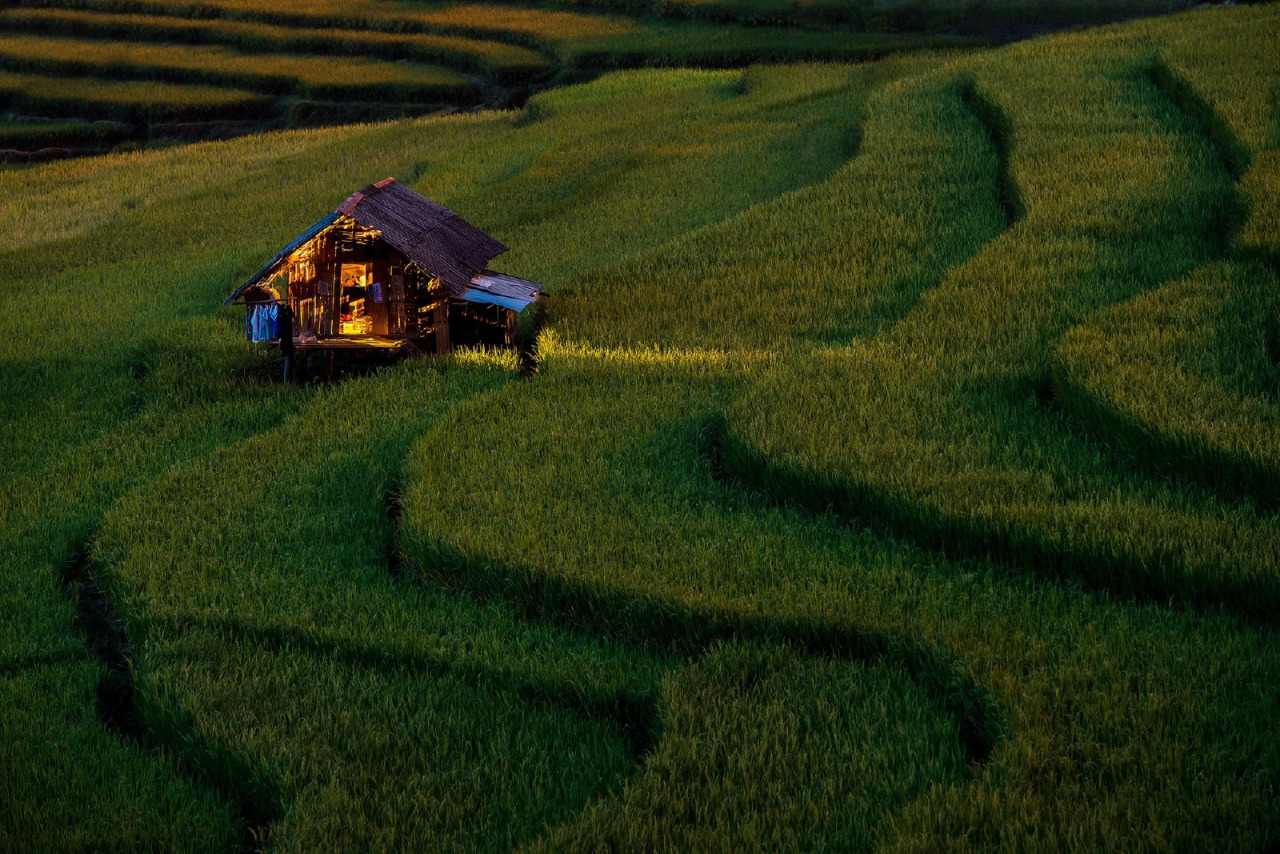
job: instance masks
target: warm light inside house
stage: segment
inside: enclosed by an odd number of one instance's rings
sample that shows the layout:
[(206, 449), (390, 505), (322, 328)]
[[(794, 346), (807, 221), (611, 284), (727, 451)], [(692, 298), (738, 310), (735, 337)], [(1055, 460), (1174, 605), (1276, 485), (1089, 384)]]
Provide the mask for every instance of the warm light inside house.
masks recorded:
[(364, 188), (297, 238), (227, 300), (241, 299), (247, 307), (246, 335), (253, 340), (280, 344), (282, 308), (291, 310), (290, 339), (294, 350), (448, 351), (455, 345), (509, 346), (515, 343), (517, 314), (539, 297), (541, 285), (487, 269), (488, 261), (508, 248), (441, 206), (389, 180)]

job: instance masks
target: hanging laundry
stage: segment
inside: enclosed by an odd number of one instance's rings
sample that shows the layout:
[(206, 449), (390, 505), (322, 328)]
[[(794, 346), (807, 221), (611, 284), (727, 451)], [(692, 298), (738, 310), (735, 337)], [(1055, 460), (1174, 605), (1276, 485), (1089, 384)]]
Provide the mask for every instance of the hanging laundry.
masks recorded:
[(263, 307), (266, 311), (267, 340), (278, 339), (278, 318), (279, 306), (273, 302)]
[(382, 283), (374, 281), (369, 288), (374, 303), (379, 304), (383, 303)]
[(250, 337), (253, 342), (264, 342), (278, 338), (278, 306), (272, 303), (255, 306), (249, 321)]

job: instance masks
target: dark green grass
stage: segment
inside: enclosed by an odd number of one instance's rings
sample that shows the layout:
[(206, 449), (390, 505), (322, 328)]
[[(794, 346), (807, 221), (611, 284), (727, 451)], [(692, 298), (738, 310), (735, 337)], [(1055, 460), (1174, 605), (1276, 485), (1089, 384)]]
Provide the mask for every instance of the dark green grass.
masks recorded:
[(1266, 139), (1251, 123), (1238, 121), (1240, 102), (1248, 102), (1249, 92), (1225, 93), (1216, 85), (1207, 88), (1224, 101), (1219, 108), (1162, 62), (1154, 67), (1153, 80), (1193, 119), (1218, 152), (1224, 168), (1237, 179), (1236, 205), (1241, 211), (1228, 225), (1221, 261), (1199, 268), (1185, 278), (1099, 313), (1069, 332), (1054, 352), (1054, 386), (1070, 410), (1099, 441), (1166, 476), (1191, 478), (1228, 497), (1240, 497), (1273, 511), (1280, 501), (1280, 454), (1276, 401), (1280, 380), (1268, 331), (1280, 291), (1280, 239), (1276, 233), (1276, 151), (1252, 152), (1236, 134), (1233, 124), (1250, 140)]
[(215, 793), (192, 785), (174, 772), (173, 767), (120, 740), (102, 726), (95, 713), (95, 687), (98, 681), (97, 667), (89, 661), (71, 665), (34, 666), (14, 673), (0, 673), (0, 702), (7, 711), (0, 717), (0, 760), (7, 772), (0, 777), (0, 847), (11, 851), (96, 850), (156, 850), (223, 851), (236, 843), (228, 805)]
[[(264, 361), (237, 341), (239, 321), (207, 318), (207, 307), (287, 238), (355, 186), (390, 172), (408, 179), (421, 172), (421, 125), (405, 124), (203, 146), (188, 152), (161, 152), (46, 169), (40, 204), (11, 193), (8, 214), (24, 227), (8, 236), (5, 423), (42, 425), (39, 430), (6, 430), (6, 546), (13, 572), (5, 577), (5, 599), (20, 618), (6, 622), (5, 657), (11, 671), (85, 655), (67, 602), (58, 591), (59, 575), (86, 541), (97, 573), (115, 570), (111, 532), (138, 521), (144, 529), (124, 537), (120, 558), (144, 558), (137, 581), (160, 579), (160, 555), (185, 570), (193, 553), (240, 560), (217, 543), (192, 549), (220, 512), (241, 513), (265, 457), (289, 467), (288, 456), (273, 457), (271, 438), (252, 440), (238, 456), (219, 450), (276, 427), (312, 395), (269, 385)], [(239, 623), (215, 618), (224, 608), (141, 609), (123, 592), (119, 601), (136, 644), (177, 642), (190, 623), (258, 638), (264, 661), (276, 661), (295, 641), (323, 656), (353, 646), (366, 651), (344, 666), (355, 676), (387, 656), (419, 661), (436, 636), (442, 687), (468, 670), (453, 662), (487, 622), (494, 644), (473, 666), (475, 684), (496, 685), (516, 702), (551, 685), (558, 700), (548, 726), (561, 717), (610, 734), (602, 743), (630, 751), (624, 723), (656, 701), (658, 683), (648, 654), (607, 657), (587, 687), (572, 685), (563, 660), (579, 641), (560, 642), (535, 666), (528, 657), (546, 635), (424, 594), (388, 592), (386, 504), (398, 457), (385, 443), (354, 451), (347, 468), (320, 454), (314, 491), (291, 497), (319, 513), (312, 521), (334, 538), (308, 562), (322, 568), (354, 546), (359, 576), (337, 581), (324, 632), (304, 619), (326, 600), (315, 584), (287, 586), (311, 601), (288, 606), (276, 597), (286, 576), (277, 575)], [(824, 92), (829, 116), (858, 92), (842, 69), (811, 69), (808, 73), (762, 76), (760, 94), (741, 97), (731, 75), (689, 75), (669, 90), (641, 81), (636, 94), (669, 103), (666, 124), (650, 125), (653, 114), (632, 113), (613, 127), (650, 136), (626, 171), (638, 181), (665, 173), (664, 146), (680, 140), (681, 128), (717, 106), (728, 129), (747, 119), (741, 139), (707, 154), (749, 162), (815, 148), (784, 112), (766, 134), (769, 107), (801, 90)], [(254, 771), (245, 786), (235, 786), (236, 769), (261, 767), (260, 759), (244, 759), (230, 735), (194, 713), (198, 698), (175, 700), (144, 683), (150, 659), (140, 652), (138, 678), (153, 748), (169, 752), (192, 737), (204, 746), (177, 765), (161, 765), (162, 777), (241, 804), (256, 801), (242, 790), (262, 788), (280, 805), (316, 791), (305, 744), (291, 742), (297, 762), (280, 774)], [(570, 96), (556, 102), (542, 120), (525, 126), (510, 115), (458, 119), (429, 126), (441, 167), (427, 172), (449, 196), (473, 187), (444, 164), (486, 162), (480, 143), (502, 136), (532, 153), (556, 152), (543, 163), (573, 164), (586, 182), (595, 164), (587, 157), (608, 130), (599, 120), (613, 105), (574, 110)], [(622, 247), (641, 245), (740, 208), (779, 185), (767, 181), (718, 198), (688, 196), (683, 204), (651, 208), (649, 233), (618, 236)], [(401, 370), (382, 385), (406, 418), (400, 443), (422, 428), (422, 401), (440, 397), (425, 378)], [(147, 522), (170, 514), (177, 494), (214, 500), (171, 548), (134, 556), (135, 545), (165, 542)], [(376, 417), (386, 407), (366, 383), (345, 386), (346, 402), (324, 396), (301, 427), (332, 407)], [(438, 825), (451, 838), (491, 839), (511, 817), (479, 812), (461, 825)], [(91, 794), (109, 809), (124, 809), (129, 793), (89, 761)], [(822, 138), (832, 151), (777, 178), (783, 189), (841, 156), (840, 122)], [(31, 336), (25, 309), (35, 292), (65, 323)], [(299, 838), (326, 839), (325, 807), (296, 812)], [(367, 795), (371, 829), (418, 810), (410, 800), (394, 809)], [(273, 529), (290, 493), (254, 506), (253, 518)], [(117, 509), (103, 530), (103, 513), (130, 490), (140, 491), (127, 508), (154, 501), (156, 508), (137, 515)], [(339, 523), (352, 521), (352, 500), (375, 524), (352, 542)], [(401, 628), (370, 643), (368, 626), (386, 623), (395, 602)], [(237, 807), (230, 828), (211, 823), (202, 839), (244, 831)], [(384, 586), (362, 609), (350, 605), (373, 577)], [(525, 216), (560, 200), (529, 194)], [(172, 593), (217, 593), (203, 583), (172, 588)], [(335, 441), (368, 439), (368, 431), (349, 427)], [(508, 831), (533, 834), (542, 819), (527, 819)], [(243, 579), (231, 575), (233, 601), (245, 601)], [(532, 159), (525, 181), (548, 186)], [(435, 632), (422, 605), (433, 603), (439, 614)], [(502, 233), (479, 205), (473, 218)], [(12, 784), (23, 787), (33, 771), (21, 766)], [(587, 181), (583, 201), (605, 205)], [(489, 204), (496, 211), (507, 194), (498, 185)], [(293, 188), (286, 200), (274, 193), (281, 180)], [(456, 753), (459, 768), (485, 763)], [(256, 193), (263, 203), (246, 209), (242, 199)], [(139, 814), (163, 823), (143, 800)], [(560, 815), (554, 798), (539, 815)], [(99, 833), (89, 822), (67, 832)], [(578, 660), (600, 658), (588, 648)], [(325, 495), (336, 502), (324, 516)], [(169, 468), (175, 474), (147, 485)], [(227, 492), (209, 491), (216, 479)]]
[(1270, 510), (1280, 503), (1280, 415), (1276, 400), (1280, 379), (1266, 347), (1266, 324), (1277, 300), (1276, 273), (1262, 266), (1221, 263), (1200, 268), (1190, 276), (1101, 314), (1071, 331), (1055, 352), (1055, 387), (1069, 408), (1102, 443), (1165, 475), (1197, 479), (1215, 491), (1251, 500)]
[[(266, 382), (263, 357), (237, 341), (241, 322), (210, 318), (206, 307), (219, 303), (230, 279), (246, 274), (276, 237), (255, 232), (304, 228), (316, 204), (328, 206), (351, 186), (413, 161), (418, 128), (404, 127), (296, 135), (293, 141), (256, 139), (229, 146), (202, 146), (199, 166), (184, 151), (161, 152), (43, 166), (40, 198), (9, 191), (6, 215), (16, 225), (4, 245), (4, 445), (0, 596), (8, 615), (0, 633), (0, 659), (7, 681), (21, 686), (23, 702), (0, 706), (12, 762), (6, 761), (4, 802), (15, 810), (5, 834), (38, 847), (115, 847), (136, 836), (141, 847), (222, 846), (237, 834), (234, 814), (220, 789), (185, 766), (157, 757), (151, 744), (125, 747), (96, 718), (95, 684), (103, 674), (93, 665), (75, 617), (76, 604), (62, 592), (62, 578), (114, 500), (165, 471), (275, 425), (308, 395)], [(255, 208), (246, 237), (242, 195), (255, 180), (264, 194), (287, 172), (299, 209), (275, 204)], [(348, 161), (341, 153), (355, 136), (379, 152)], [(35, 303), (63, 322), (31, 327)], [(329, 168), (314, 169), (314, 156), (322, 157)], [(192, 229), (190, 216), (211, 216)], [(27, 181), (23, 173), (10, 173), (7, 181)], [(47, 677), (23, 675), (47, 667)]]
[(801, 30), (778, 27), (747, 27), (723, 24), (656, 22), (626, 33), (593, 35), (559, 40), (554, 47), (555, 56), (565, 65), (580, 69), (652, 66), (663, 67), (739, 67), (752, 64), (825, 60), (832, 61), (868, 61), (899, 52), (972, 48), (984, 44), (980, 39), (940, 35), (901, 33), (852, 33), (843, 31)]
[[(1280, 57), (1267, 36), (1274, 30), (1274, 10), (1265, 4), (1232, 10), (1211, 7), (1200, 10), (1195, 15), (1147, 21), (1142, 26), (1160, 45), (1162, 59), (1171, 71), (1189, 86), (1196, 98), (1212, 108), (1211, 122), (1218, 120), (1251, 156), (1280, 146), (1280, 122), (1277, 118), (1274, 83), (1270, 83), (1280, 71)], [(1232, 50), (1222, 50), (1223, 44), (1231, 44)]]
[[(143, 652), (139, 660), (144, 708), (182, 709), (189, 723), (254, 771), (240, 785), (266, 788), (285, 814), (272, 828), (273, 846), (289, 847), (386, 845), (392, 830), (445, 848), (509, 843), (553, 828), (592, 795), (628, 814), (675, 783), (694, 804), (753, 781), (745, 764), (735, 769), (698, 763), (703, 750), (730, 757), (753, 732), (767, 731), (787, 770), (828, 793), (779, 822), (776, 810), (790, 801), (773, 785), (750, 796), (757, 827), (733, 826), (729, 813), (691, 828), (700, 812), (654, 819), (639, 839), (682, 838), (693, 832), (810, 839), (812, 813), (830, 810), (828, 834), (854, 821), (869, 834), (888, 805), (903, 802), (964, 769), (962, 744), (942, 696), (919, 691), (900, 668), (872, 668), (819, 658), (805, 662), (789, 651), (714, 650), (672, 686), (664, 674), (682, 656), (699, 656), (703, 643), (650, 633), (640, 603), (623, 606), (646, 639), (613, 620), (593, 628), (515, 615), (476, 587), (475, 596), (451, 597), (390, 573), (387, 497), (404, 444), (459, 398), (492, 381), (460, 366), (397, 372), (320, 397), (280, 429), (169, 476), (116, 505), (98, 538), (94, 561), (113, 587)], [(590, 824), (560, 833), (617, 835), (622, 841), (642, 831), (602, 805)], [(856, 758), (870, 765), (865, 784), (878, 787), (853, 802), (878, 804), (865, 818), (850, 805), (847, 763)], [(160, 531), (147, 522), (172, 493), (191, 496)], [(794, 698), (802, 689), (809, 722), (777, 730), (798, 711)], [(622, 789), (617, 778), (642, 758), (643, 775)], [(692, 631), (716, 624), (709, 615), (691, 615)], [(166, 731), (164, 712), (147, 712), (153, 730)], [(937, 668), (927, 684), (951, 684), (945, 669)], [(939, 758), (922, 765), (901, 760), (915, 753)], [(912, 740), (906, 746), (885, 738), (906, 731)], [(836, 721), (859, 719), (860, 736)], [(305, 459), (272, 449), (307, 448)], [(721, 698), (710, 710), (701, 696)], [(368, 408), (370, 392), (384, 402)]]
[[(139, 690), (145, 721), (163, 744), (173, 718), (224, 748), (233, 768), (220, 773), (230, 791), (272, 819), (270, 833), (277, 848), (380, 847), (403, 835), (430, 845), (461, 848), (515, 843), (610, 785), (630, 764), (629, 744), (618, 720), (581, 711), (592, 706), (568, 679), (539, 683), (531, 657), (552, 657), (540, 632), (514, 634), (493, 616), (395, 586), (388, 561), (387, 499), (402, 446), (454, 402), (502, 381), (503, 371), (440, 363), (389, 373), (373, 382), (382, 406), (368, 406), (369, 382), (323, 394), (282, 426), (202, 463), (179, 469), (113, 510), (96, 542), (95, 565), (116, 587), (130, 633), (141, 645)], [(140, 539), (133, 525), (155, 515), (143, 506), (187, 494), (182, 511)], [(556, 649), (587, 664), (600, 653)], [(226, 547), (228, 534), (248, 550)], [(188, 583), (201, 576), (225, 583)]]
[(272, 99), (247, 91), (205, 86), (133, 81), (109, 81), (80, 78), (62, 78), (38, 74), (0, 71), (0, 103), (13, 112), (46, 116), (105, 119), (126, 122), (153, 120), (184, 120), (191, 121), (235, 117), (262, 117), (273, 109)]
[(683, 848), (687, 850), (750, 848), (809, 850), (871, 847), (888, 815), (933, 786), (964, 775), (964, 755), (945, 716), (939, 715), (929, 697), (895, 668), (860, 666), (822, 659), (803, 659), (788, 647), (727, 643), (712, 648), (695, 666), (671, 676), (664, 685), (663, 738), (640, 772), (616, 802), (597, 802), (547, 837), (540, 847), (551, 850), (609, 847), (634, 849)]
[[(1189, 16), (970, 56), (919, 57), (866, 66), (621, 74), (537, 97), (529, 111), (288, 134), (0, 172), (0, 361), (3, 376), (0, 528), (3, 680), (18, 702), (0, 704), (7, 837), (61, 847), (252, 845), (286, 848), (529, 847), (1011, 847), (1086, 850), (1265, 849), (1280, 838), (1275, 630), (1226, 593), (1237, 582), (1265, 602), (1272, 517), (1132, 464), (1085, 435), (1047, 394), (1054, 349), (1071, 330), (1220, 258), (1236, 188), (1217, 146), (1148, 76), (1155, 48), (1262, 164), (1271, 78), (1247, 72), (1276, 26), (1266, 8)], [(243, 315), (215, 308), (229, 289), (354, 188), (394, 174), (515, 246), (502, 267), (547, 282), (547, 321), (533, 378), (516, 380), (513, 360), (473, 354), (406, 365), (319, 389), (269, 383), (279, 365), (239, 339)], [(141, 740), (122, 740), (94, 720), (101, 677), (59, 578), (81, 568), (109, 590), (129, 636)], [(893, 502), (922, 501), (922, 525), (863, 526), (841, 501), (870, 480)], [(1047, 534), (1096, 538), (1098, 564), (1080, 573), (1005, 548)], [(1244, 185), (1257, 204), (1236, 239), (1245, 264), (1269, 264), (1269, 172), (1249, 172)], [(996, 547), (933, 550), (928, 526), (958, 507)], [(1256, 298), (1224, 277), (1212, 318), (1229, 338), (1234, 308)], [(1160, 556), (1117, 583), (1104, 570), (1145, 549)], [(1196, 65), (1224, 32), (1238, 37), (1237, 59)], [(1179, 559), (1195, 566), (1203, 592), (1188, 589)], [(1004, 175), (1024, 205), (1010, 218)], [(795, 507), (778, 501), (797, 468)], [(1236, 378), (1257, 390), (1265, 375), (1249, 368)], [(723, 315), (697, 297), (730, 295)]]
[(249, 756), (280, 791), (287, 813), (269, 829), (273, 850), (394, 848), (408, 840), (440, 851), (516, 846), (546, 825), (557, 823), (629, 768), (627, 744), (609, 721), (592, 720), (553, 702), (509, 692), (485, 681), (471, 687), (451, 672), (433, 675), (416, 666), (358, 668), (290, 646), (268, 652), (250, 643), (195, 632), (167, 656), (154, 656), (147, 688), (162, 702), (187, 708), (195, 726), (225, 738), (238, 755)]
[(835, 169), (857, 148), (860, 115), (870, 89), (911, 69), (910, 59), (869, 68), (823, 65), (751, 69), (745, 72), (659, 71), (607, 75), (588, 85), (543, 93), (532, 99), (516, 131), (500, 139), (484, 139), (428, 159), (413, 187), (432, 198), (446, 197), (503, 237), (513, 249), (502, 257), (503, 268), (546, 283), (549, 293), (567, 294), (579, 287), (578, 272), (663, 243), (698, 227), (723, 220), (759, 202), (816, 181)]
[(294, 94), (306, 96), (421, 101), (467, 97), (474, 85), (459, 73), (435, 66), (384, 62), (360, 58), (324, 58), (291, 54), (243, 54), (218, 46), (187, 46), (61, 38), (33, 35), (0, 34), (0, 64), (17, 71), (236, 87), (273, 94)]
[[(845, 774), (845, 798), (879, 808), (846, 806), (844, 839), (860, 834), (928, 846), (966, 838), (978, 845), (1031, 836), (1047, 845), (1114, 848), (1219, 845), (1222, 833), (1240, 833), (1239, 841), (1266, 839), (1276, 784), (1268, 713), (1276, 700), (1267, 675), (1275, 665), (1269, 638), (1221, 617), (1208, 618), (1117, 602), (1067, 585), (1038, 584), (980, 561), (957, 563), (831, 519), (781, 509), (720, 479), (706, 451), (707, 415), (750, 387), (759, 362), (705, 352), (610, 352), (549, 346), (537, 378), (459, 411), (420, 441), (411, 460), (404, 518), (408, 556), (426, 577), (598, 633), (605, 628), (674, 639), (688, 631), (661, 616), (678, 608), (747, 624), (826, 626), (860, 636), (888, 635), (885, 658), (901, 661), (918, 642), (944, 661), (954, 676), (922, 683), (936, 703), (977, 688), (992, 695), (999, 735), (989, 760), (972, 778), (930, 788), (913, 801), (868, 799), (875, 775)], [(710, 803), (684, 772), (601, 811), (567, 837), (587, 847), (651, 840), (646, 805), (676, 825), (662, 839), (695, 838), (701, 821), (715, 822), (713, 813), (685, 814), (670, 805)], [(787, 828), (791, 795), (769, 796), (769, 777), (744, 782), (742, 798), (757, 804), (741, 829), (746, 842), (755, 827)], [(509, 455), (484, 452), (516, 431), (521, 437)], [(608, 596), (638, 603), (617, 613), (601, 605)], [(896, 739), (884, 749), (928, 750)], [(687, 623), (706, 632), (709, 621), (701, 616)], [(774, 707), (764, 702), (754, 714), (767, 717)], [(801, 765), (816, 758), (808, 752), (793, 758)]]
[[(1081, 441), (1041, 395), (1048, 384), (1048, 362), (1057, 339), (1091, 311), (1183, 274), (1216, 254), (1235, 202), (1231, 177), (1201, 129), (1131, 66), (1098, 55), (1092, 67), (1060, 49), (1041, 55), (1029, 44), (1016, 73), (996, 63), (976, 71), (980, 87), (1005, 106), (1013, 126), (1012, 175), (1022, 189), (1028, 213), (1009, 233), (954, 270), (899, 323), (876, 338), (798, 358), (770, 375), (730, 413), (726, 465), (756, 487), (890, 528), (957, 554), (989, 554), (1049, 573), (1066, 573), (1129, 595), (1202, 604), (1217, 602), (1268, 620), (1280, 596), (1280, 556), (1274, 520), (1188, 490), (1160, 488), (1110, 463), (1095, 445)], [(1038, 80), (1049, 89), (1071, 91), (1074, 98), (1027, 98)], [(1044, 78), (1027, 67), (1038, 59)]]
[(449, 10), (369, 2), (343, 7), (324, 3), (276, 8), (269, 4), (245, 4), (232, 1), (211, 7), (165, 4), (54, 4), (48, 8), (17, 8), (0, 17), (0, 27), (47, 34), (220, 43), (255, 51), (309, 51), (389, 55), (476, 69), (508, 84), (534, 82), (549, 69), (548, 59), (528, 49), (532, 47), (554, 56), (562, 70), (655, 66), (739, 67), (753, 63), (825, 60), (863, 61), (906, 50), (974, 47), (983, 43), (980, 39), (910, 31), (865, 33), (854, 30), (796, 28), (793, 21), (781, 21), (782, 26), (747, 26), (727, 18), (725, 23), (587, 16), (498, 5), (472, 5)]
[[(742, 67), (762, 62), (867, 61), (899, 52), (975, 48), (982, 40), (937, 34), (876, 33), (630, 18), (498, 5), (421, 6), (378, 2), (281, 4), (221, 0), (217, 4), (88, 2), (22, 4), (1, 14), (0, 64), (26, 74), (32, 99), (69, 87), (65, 81), (41, 86), (39, 74), (80, 75), (241, 88), (304, 99), (299, 103), (265, 103), (246, 117), (261, 124), (296, 126), (373, 120), (423, 112), (421, 104), (462, 105), (518, 102), (546, 84), (580, 81), (610, 69), (644, 66), (717, 68)], [(87, 115), (103, 114), (94, 98), (70, 100), (65, 95), (23, 102), (37, 112), (64, 114), (83, 103)], [(393, 65), (355, 57), (444, 64), (450, 68)], [(461, 69), (483, 77), (471, 82), (448, 69)], [(311, 53), (352, 56), (322, 61)], [(151, 130), (163, 136), (177, 131), (154, 125)], [(102, 38), (128, 39), (108, 47)], [(317, 99), (346, 105), (317, 106)], [(222, 133), (244, 132), (245, 128), (227, 128)], [(336, 75), (329, 66), (344, 65)]]
[(67, 122), (0, 122), (0, 148), (31, 149), (53, 146), (75, 146), (102, 149), (110, 146), (128, 135), (128, 129), (117, 124), (71, 121)]

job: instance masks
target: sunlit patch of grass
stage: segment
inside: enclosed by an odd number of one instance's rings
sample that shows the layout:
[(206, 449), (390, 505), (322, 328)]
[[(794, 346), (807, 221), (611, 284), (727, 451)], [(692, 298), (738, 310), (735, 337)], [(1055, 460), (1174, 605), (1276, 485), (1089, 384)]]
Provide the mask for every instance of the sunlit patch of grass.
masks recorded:
[(787, 347), (798, 340), (843, 340), (866, 333), (906, 311), (952, 265), (1000, 231), (1003, 221), (995, 191), (999, 163), (981, 124), (961, 100), (962, 79), (945, 77), (887, 86), (868, 103), (857, 156), (826, 180), (608, 268), (594, 271), (574, 286), (581, 298), (563, 302), (558, 311), (559, 326), (570, 336), (610, 345), (656, 342), (692, 347)]

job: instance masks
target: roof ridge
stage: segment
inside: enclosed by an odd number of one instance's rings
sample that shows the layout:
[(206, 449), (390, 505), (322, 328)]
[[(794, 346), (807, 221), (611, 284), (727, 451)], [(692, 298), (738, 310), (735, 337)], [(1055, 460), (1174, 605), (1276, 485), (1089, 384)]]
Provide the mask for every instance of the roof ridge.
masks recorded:
[(396, 182), (394, 177), (387, 177), (375, 183), (370, 184), (348, 197), (336, 210), (341, 213), (348, 214), (363, 200), (374, 195), (384, 188)]

